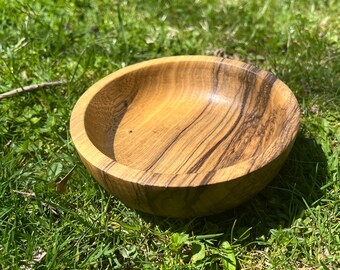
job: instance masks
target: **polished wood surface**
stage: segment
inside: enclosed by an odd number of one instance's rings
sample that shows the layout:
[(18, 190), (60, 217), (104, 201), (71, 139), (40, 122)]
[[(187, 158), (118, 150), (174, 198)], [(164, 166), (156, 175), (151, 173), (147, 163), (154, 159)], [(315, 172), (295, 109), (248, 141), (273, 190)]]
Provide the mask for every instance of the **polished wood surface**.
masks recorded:
[(71, 135), (80, 157), (90, 172), (103, 187), (129, 206), (148, 213), (165, 216), (178, 217), (201, 216), (220, 212), (246, 201), (266, 186), (277, 173), (288, 155), (297, 134), (300, 116), (299, 108), (296, 98), (286, 85), (271, 74), (248, 64), (229, 59), (205, 56), (178, 56), (152, 60), (124, 68), (102, 79), (85, 92), (76, 105), (72, 113), (70, 125)]

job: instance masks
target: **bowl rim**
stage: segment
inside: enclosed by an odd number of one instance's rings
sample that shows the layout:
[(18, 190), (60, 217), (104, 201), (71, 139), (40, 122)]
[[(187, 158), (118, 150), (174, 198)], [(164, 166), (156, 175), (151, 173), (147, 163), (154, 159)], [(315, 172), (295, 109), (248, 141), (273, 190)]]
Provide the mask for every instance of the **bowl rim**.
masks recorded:
[[(80, 157), (97, 169), (118, 179), (146, 186), (163, 187), (194, 187), (221, 183), (234, 180), (251, 173), (265, 166), (275, 160), (293, 144), (299, 129), (300, 115), (300, 110), (297, 99), (289, 87), (275, 76), (276, 80), (274, 84), (281, 89), (290, 101), (289, 106), (295, 107), (294, 114), (289, 118), (296, 119), (292, 122), (292, 126), (287, 134), (276, 137), (270, 145), (256, 157), (252, 157), (229, 166), (222, 168), (205, 172), (173, 174), (168, 174), (146, 171), (130, 167), (124, 164), (120, 163), (101, 152), (93, 143), (87, 135), (85, 124), (85, 112), (92, 99), (104, 88), (114, 80), (127, 74), (136, 71), (141, 68), (145, 68), (156, 65), (160, 65), (175, 62), (206, 62), (222, 64), (231, 66), (251, 72), (262, 79), (266, 76), (272, 73), (258, 68), (256, 73), (249, 69), (255, 65), (232, 59), (212, 56), (196, 55), (183, 55), (181, 56), (171, 56), (153, 59), (127, 66), (112, 73), (102, 78), (87, 89), (81, 96), (76, 103), (71, 113), (70, 122), (70, 132), (72, 140)], [(276, 147), (277, 143), (281, 143), (281, 147)], [(260, 162), (263, 160), (267, 162)]]

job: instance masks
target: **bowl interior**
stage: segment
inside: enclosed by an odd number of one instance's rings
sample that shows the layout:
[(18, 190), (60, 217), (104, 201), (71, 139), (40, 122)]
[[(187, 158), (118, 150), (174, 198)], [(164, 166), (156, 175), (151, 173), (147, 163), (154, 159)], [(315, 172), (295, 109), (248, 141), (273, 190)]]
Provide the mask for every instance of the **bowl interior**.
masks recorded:
[(275, 77), (252, 66), (230, 65), (222, 61), (218, 62), (192, 61), (170, 62), (147, 65), (121, 74), (102, 87), (90, 101), (85, 113), (85, 127), (88, 137), (96, 147), (108, 157), (131, 168), (163, 174), (182, 174), (215, 171), (259, 156), (272, 144), (276, 142), (288, 118), (289, 99), (284, 91), (280, 91), (282, 84), (277, 85)]

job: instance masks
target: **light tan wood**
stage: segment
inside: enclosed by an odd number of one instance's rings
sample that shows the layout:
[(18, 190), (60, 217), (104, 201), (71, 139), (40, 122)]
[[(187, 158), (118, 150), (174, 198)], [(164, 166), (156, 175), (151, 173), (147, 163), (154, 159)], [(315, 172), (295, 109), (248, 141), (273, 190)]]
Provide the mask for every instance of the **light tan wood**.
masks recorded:
[(220, 212), (244, 202), (265, 187), (278, 172), (286, 158), (293, 144), (299, 127), (300, 113), (296, 98), (287, 86), (271, 74), (248, 64), (224, 58), (204, 56), (178, 56), (152, 60), (124, 68), (102, 79), (86, 91), (74, 107), (70, 123), (71, 135), (79, 155), (89, 171), (102, 186), (130, 207), (156, 215), (176, 217), (202, 216)]

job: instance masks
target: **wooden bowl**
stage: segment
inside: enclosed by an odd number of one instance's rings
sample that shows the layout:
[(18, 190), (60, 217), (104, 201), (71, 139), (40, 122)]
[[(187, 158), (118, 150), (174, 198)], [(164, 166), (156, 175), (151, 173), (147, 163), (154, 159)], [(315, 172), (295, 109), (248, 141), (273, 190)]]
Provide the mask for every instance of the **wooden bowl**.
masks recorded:
[(229, 59), (205, 56), (177, 56), (147, 61), (124, 68), (105, 77), (88, 89), (80, 98), (73, 110), (70, 122), (71, 135), (76, 148), (84, 164), (95, 179), (107, 190), (130, 207), (149, 213), (162, 216), (179, 217), (203, 216), (218, 213), (243, 203), (265, 187), (278, 172), (292, 147), (299, 127), (300, 112), (296, 98), (287, 86), (271, 74), (251, 65)]

